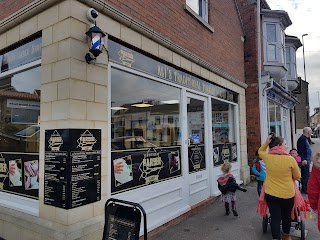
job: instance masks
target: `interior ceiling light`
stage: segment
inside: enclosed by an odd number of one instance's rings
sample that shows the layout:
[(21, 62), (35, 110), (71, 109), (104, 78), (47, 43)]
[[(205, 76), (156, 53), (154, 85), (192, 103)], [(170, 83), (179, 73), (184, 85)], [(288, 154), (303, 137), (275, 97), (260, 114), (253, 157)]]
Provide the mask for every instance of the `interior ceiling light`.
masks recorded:
[(179, 102), (179, 100), (162, 100), (164, 101), (160, 101), (160, 103), (165, 104), (178, 104)]
[(146, 107), (150, 107), (154, 106), (154, 105), (147, 103), (141, 102), (143, 103), (139, 103), (131, 105), (131, 106), (136, 107), (142, 108)]
[(129, 108), (121, 107), (111, 107), (112, 110), (126, 110)]

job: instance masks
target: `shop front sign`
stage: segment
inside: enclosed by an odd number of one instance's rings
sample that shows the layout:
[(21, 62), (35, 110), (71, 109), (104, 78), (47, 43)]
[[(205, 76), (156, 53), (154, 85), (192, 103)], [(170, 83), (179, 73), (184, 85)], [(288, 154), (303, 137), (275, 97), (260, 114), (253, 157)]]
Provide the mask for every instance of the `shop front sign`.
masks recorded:
[(108, 42), (109, 55), (110, 61), (112, 61), (127, 67), (138, 70), (151, 75), (164, 79), (168, 81), (209, 95), (226, 100), (237, 103), (238, 101), (238, 94), (229, 90), (209, 82), (196, 76), (184, 71), (182, 71), (166, 64), (149, 57), (131, 49), (124, 46), (114, 41), (109, 39)]

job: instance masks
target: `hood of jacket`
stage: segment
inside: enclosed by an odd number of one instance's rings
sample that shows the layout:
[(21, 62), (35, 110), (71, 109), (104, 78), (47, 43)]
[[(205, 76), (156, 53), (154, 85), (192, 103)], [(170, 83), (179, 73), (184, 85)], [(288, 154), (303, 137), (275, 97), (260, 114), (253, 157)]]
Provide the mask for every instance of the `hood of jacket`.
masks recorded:
[(314, 166), (318, 169), (320, 170), (320, 152), (318, 152), (314, 154), (313, 159), (313, 166)]

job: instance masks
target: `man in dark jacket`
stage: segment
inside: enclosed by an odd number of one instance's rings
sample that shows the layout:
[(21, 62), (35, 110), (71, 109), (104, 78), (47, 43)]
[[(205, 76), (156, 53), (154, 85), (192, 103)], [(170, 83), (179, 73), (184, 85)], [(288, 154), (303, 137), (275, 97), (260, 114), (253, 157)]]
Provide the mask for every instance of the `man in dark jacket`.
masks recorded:
[(311, 136), (312, 132), (312, 131), (310, 127), (306, 127), (303, 129), (303, 133), (301, 136), (298, 140), (297, 145), (297, 149), (298, 153), (302, 160), (301, 163), (301, 183), (302, 187), (301, 189), (301, 193), (307, 193), (307, 186), (310, 174), (310, 164), (312, 156), (312, 152), (309, 140)]

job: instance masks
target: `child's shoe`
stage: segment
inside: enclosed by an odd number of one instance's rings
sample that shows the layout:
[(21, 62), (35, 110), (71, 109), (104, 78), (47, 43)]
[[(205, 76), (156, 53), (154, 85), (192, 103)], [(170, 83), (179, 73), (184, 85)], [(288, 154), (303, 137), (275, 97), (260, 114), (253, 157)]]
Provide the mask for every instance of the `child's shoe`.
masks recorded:
[(234, 208), (232, 211), (234, 216), (238, 216), (238, 214), (236, 210)]
[(228, 208), (226, 208), (226, 212), (225, 214), (227, 217), (230, 213), (230, 209)]

